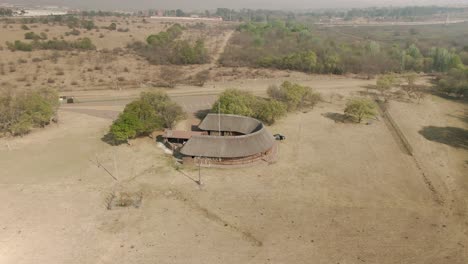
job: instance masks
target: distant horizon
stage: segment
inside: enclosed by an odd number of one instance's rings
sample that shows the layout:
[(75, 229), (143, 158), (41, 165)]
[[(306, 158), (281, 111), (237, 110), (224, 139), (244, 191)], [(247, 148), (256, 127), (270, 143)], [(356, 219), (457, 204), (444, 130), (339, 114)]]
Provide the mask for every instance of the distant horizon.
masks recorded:
[(468, 6), (468, 0), (382, 0), (378, 1), (364, 0), (332, 0), (325, 2), (320, 1), (292, 0), (287, 1), (283, 0), (272, 1), (262, 0), (246, 1), (248, 0), (228, 1), (201, 0), (196, 3), (188, 0), (171, 1), (165, 0), (156, 1), (148, 0), (135, 0), (130, 2), (123, 0), (40, 0), (0, 0), (0, 4), (20, 5), (41, 7), (52, 6), (66, 7), (73, 9), (92, 10), (115, 11), (131, 11), (153, 9), (181, 9), (186, 11), (203, 10), (214, 10), (218, 8), (243, 9), (290, 10), (288, 11), (313, 10), (347, 9), (356, 8), (389, 7), (422, 6)]

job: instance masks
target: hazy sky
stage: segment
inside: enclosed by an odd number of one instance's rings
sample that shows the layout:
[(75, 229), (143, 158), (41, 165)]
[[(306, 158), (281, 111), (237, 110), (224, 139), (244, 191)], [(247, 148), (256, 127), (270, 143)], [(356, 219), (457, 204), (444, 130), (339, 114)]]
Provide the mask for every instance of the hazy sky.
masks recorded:
[(394, 5), (427, 5), (431, 4), (444, 5), (451, 4), (468, 3), (468, 0), (0, 0), (0, 2), (39, 4), (49, 4), (66, 6), (78, 8), (99, 9), (107, 10), (126, 9), (168, 8), (174, 9), (178, 8), (183, 9), (213, 9), (217, 7), (240, 8), (286, 9), (309, 9), (332, 8), (343, 7), (341, 8), (379, 6), (383, 5), (387, 6)]

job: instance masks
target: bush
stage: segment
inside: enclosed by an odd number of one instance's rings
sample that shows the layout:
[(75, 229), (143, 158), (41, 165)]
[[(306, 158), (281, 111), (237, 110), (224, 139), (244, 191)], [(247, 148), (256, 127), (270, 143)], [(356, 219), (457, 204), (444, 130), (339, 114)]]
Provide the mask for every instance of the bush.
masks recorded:
[(108, 136), (110, 139), (110, 143), (117, 144), (128, 142), (129, 139), (150, 134), (152, 131), (164, 128), (164, 127), (171, 128), (178, 121), (184, 118), (185, 114), (181, 107), (171, 100), (168, 95), (160, 91), (154, 92), (143, 92), (138, 100), (136, 100), (127, 105), (124, 110), (114, 122), (111, 126)]
[(9, 42), (6, 42), (8, 48), (12, 51), (17, 51), (15, 50), (24, 51), (28, 51), (28, 52), (33, 50), (33, 48), (32, 44), (26, 43), (18, 40), (13, 43)]
[(372, 118), (376, 116), (377, 114), (376, 106), (374, 102), (368, 99), (362, 98), (355, 98), (357, 99), (352, 99), (347, 102), (346, 107), (344, 111), (345, 114), (353, 118), (356, 122), (360, 123), (364, 118)]
[(81, 23), (81, 27), (82, 27), (88, 30), (93, 30), (91, 29), (95, 28), (95, 25), (93, 21), (91, 20), (82, 20)]
[(30, 28), (26, 25), (23, 24), (21, 27), (22, 30), (30, 30)]
[(37, 33), (32, 32), (29, 32), (25, 33), (25, 39), (32, 40), (37, 40), (41, 39), (41, 36), (36, 34)]
[(117, 28), (117, 27), (116, 23), (112, 23), (106, 28), (109, 30), (116, 30)]

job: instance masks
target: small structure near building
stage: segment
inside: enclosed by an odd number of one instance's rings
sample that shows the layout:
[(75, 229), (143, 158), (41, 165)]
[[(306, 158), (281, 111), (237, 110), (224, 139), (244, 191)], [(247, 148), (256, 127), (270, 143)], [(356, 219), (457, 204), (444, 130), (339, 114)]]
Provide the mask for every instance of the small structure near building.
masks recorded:
[(247, 164), (262, 160), (269, 162), (274, 159), (276, 152), (276, 144), (275, 139), (272, 135), (266, 128), (263, 123), (256, 119), (243, 116), (223, 114), (208, 114), (198, 127), (202, 131), (176, 131), (166, 130), (163, 136), (166, 142), (173, 144), (179, 144), (176, 150), (181, 156), (184, 163), (189, 163), (198, 164), (202, 166), (221, 165), (236, 165)]

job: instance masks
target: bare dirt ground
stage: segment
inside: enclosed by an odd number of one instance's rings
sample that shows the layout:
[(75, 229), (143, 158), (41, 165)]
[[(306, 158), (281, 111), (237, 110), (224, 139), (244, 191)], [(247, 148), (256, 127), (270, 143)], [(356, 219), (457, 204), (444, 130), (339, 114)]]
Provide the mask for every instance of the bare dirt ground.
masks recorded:
[[(242, 68), (220, 68), (214, 63), (209, 65), (211, 80), (201, 88), (182, 84), (167, 93), (190, 113), (209, 108), (219, 93), (228, 88), (238, 88), (263, 96), (269, 85), (288, 80), (311, 86), (323, 94), (324, 101), (311, 111), (291, 114), (268, 129), (273, 133), (283, 133), (288, 139), (280, 144), (278, 162), (253, 167), (230, 169), (202, 168), (201, 173), (202, 187), (197, 186), (198, 172), (197, 168), (181, 167), (149, 138), (134, 139), (130, 145), (111, 146), (101, 141), (112, 121), (133, 98), (149, 88), (143, 80), (157, 81), (159, 68), (128, 54), (119, 53), (91, 53), (67, 54), (56, 63), (65, 71), (64, 75), (54, 75), (55, 83), (64, 95), (74, 95), (79, 103), (61, 106), (58, 123), (21, 138), (0, 140), (0, 263), (293, 263), (360, 263), (463, 264), (468, 258), (467, 184), (468, 160), (466, 105), (429, 95), (421, 104), (392, 101), (390, 111), (413, 147), (415, 156), (404, 153), (381, 117), (370, 125), (358, 125), (335, 122), (332, 117), (342, 113), (347, 98), (357, 95), (375, 81), (332, 76), (309, 75), (300, 73)], [(17, 71), (0, 76), (2, 81), (18, 89), (43, 82), (46, 86), (51, 73), (57, 71), (53, 63), (28, 63), (40, 53), (32, 52), (27, 64), (16, 61), (26, 54), (2, 50), (0, 54), (6, 68), (15, 65)], [(130, 33), (107, 32), (115, 41), (99, 43), (98, 32), (81, 33), (94, 37), (99, 49), (123, 47), (132, 37), (143, 41), (149, 31), (161, 31), (165, 24), (118, 21), (120, 27), (130, 27)], [(213, 55), (218, 54), (229, 37), (229, 28), (220, 29), (215, 27), (208, 42)], [(17, 24), (0, 30), (3, 39), (5, 29), (12, 32), (7, 38), (13, 40), (23, 36)], [(25, 73), (35, 73), (38, 67), (37, 82), (18, 79)], [(201, 71), (199, 66), (182, 67), (188, 75)], [(186, 127), (196, 120), (192, 117), (178, 126)], [(63, 29), (52, 29), (50, 35), (63, 34)], [(102, 20), (100, 25), (108, 25), (112, 20)], [(196, 37), (196, 30), (184, 37)], [(123, 76), (126, 81), (116, 81), (117, 76)]]
[[(173, 160), (149, 138), (134, 140), (131, 146), (111, 147), (100, 140), (110, 125), (112, 117), (95, 115), (100, 111), (121, 111), (125, 100), (93, 101), (102, 91), (84, 91), (76, 96), (86, 98), (88, 102), (60, 108), (60, 123), (18, 139), (0, 141), (0, 200), (0, 263), (172, 263), (465, 263), (467, 258), (466, 175), (467, 150), (428, 140), (418, 132), (425, 126), (455, 126), (467, 129), (462, 118), (467, 106), (435, 97), (427, 98), (422, 104), (392, 103), (391, 111), (414, 146), (418, 160), (437, 190), (444, 198), (444, 204), (438, 203), (413, 158), (402, 152), (382, 120), (368, 126), (338, 123), (327, 117), (329, 113), (341, 113), (347, 97), (354, 95), (371, 81), (323, 76), (292, 75), (299, 83), (310, 84), (325, 95), (326, 102), (321, 103), (312, 111), (290, 115), (269, 128), (272, 133), (281, 132), (289, 138), (280, 145), (278, 163), (227, 170), (206, 168), (201, 170), (203, 186), (201, 190), (194, 182), (199, 172), (193, 168), (177, 168)], [(288, 77), (274, 79), (237, 81), (213, 83), (203, 88), (179, 87), (168, 92), (189, 110), (202, 108), (222, 90), (228, 87), (239, 87), (262, 95), (270, 83), (279, 83)], [(134, 206), (119, 208), (112, 197), (120, 197), (122, 192), (138, 199)], [(126, 96), (136, 96), (137, 91), (121, 91)], [(114, 90), (115, 98), (123, 97)]]
[[(10, 24), (0, 22), (0, 83), (4, 88), (9, 87), (13, 89), (32, 89), (42, 87), (53, 87), (61, 91), (98, 90), (112, 89), (116, 90), (149, 87), (160, 82), (164, 77), (160, 74), (162, 66), (153, 65), (126, 48), (128, 44), (137, 41), (145, 42), (147, 37), (151, 34), (156, 34), (168, 28), (172, 23), (156, 21), (149, 19), (144, 21), (140, 18), (98, 18), (94, 20), (98, 29), (89, 30), (79, 29), (81, 33), (77, 36), (66, 34), (73, 30), (66, 26), (41, 24), (28, 24), (29, 30), (21, 30), (22, 23)], [(203, 39), (208, 52), (212, 56), (210, 64), (186, 66), (170, 66), (181, 71), (179, 81), (183, 83), (185, 79), (202, 70), (212, 68), (216, 63), (232, 33), (233, 25), (221, 23), (203, 23), (203, 27), (196, 23), (179, 22), (186, 27), (181, 38), (193, 40)], [(32, 42), (24, 39), (27, 32), (46, 33), (49, 39), (60, 39), (71, 41), (85, 37), (90, 38), (96, 47), (96, 51), (63, 51), (37, 50), (30, 52), (15, 51), (11, 52), (7, 47), (6, 42), (12, 42), (19, 40), (26, 42)], [(102, 28), (109, 26), (114, 21), (117, 25), (117, 29), (130, 30), (126, 32), (114, 31)]]

